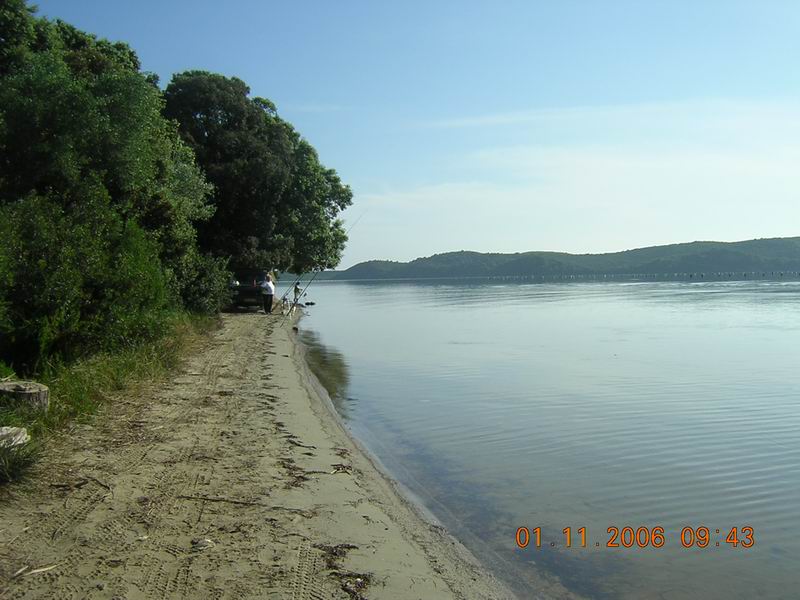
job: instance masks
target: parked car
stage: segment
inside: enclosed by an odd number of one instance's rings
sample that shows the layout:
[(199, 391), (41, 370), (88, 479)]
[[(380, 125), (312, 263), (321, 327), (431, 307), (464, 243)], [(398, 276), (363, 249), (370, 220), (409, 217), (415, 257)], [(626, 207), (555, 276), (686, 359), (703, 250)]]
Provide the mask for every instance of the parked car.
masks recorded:
[(232, 306), (236, 307), (241, 306), (259, 306), (263, 303), (261, 283), (264, 281), (267, 271), (263, 270), (258, 270), (250, 269), (248, 270), (238, 270), (234, 271), (234, 277), (230, 283), (230, 287), (232, 294)]

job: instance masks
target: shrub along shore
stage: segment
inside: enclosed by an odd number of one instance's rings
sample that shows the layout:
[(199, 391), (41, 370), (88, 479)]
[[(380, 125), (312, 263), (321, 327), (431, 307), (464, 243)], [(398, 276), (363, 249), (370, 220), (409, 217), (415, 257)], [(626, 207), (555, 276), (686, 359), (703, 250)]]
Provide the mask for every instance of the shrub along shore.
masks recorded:
[(44, 416), (0, 408), (0, 426), (25, 426), (33, 433), (34, 445), (18, 453), (16, 464), (7, 450), (0, 455), (0, 481), (17, 477), (35, 456), (33, 449), (46, 432), (79, 415), (90, 413), (104, 397), (135, 379), (158, 374), (175, 360), (178, 345), (190, 332), (202, 330), (229, 299), (230, 271), (237, 267), (302, 272), (336, 266), (347, 239), (338, 214), (351, 203), (352, 194), (333, 169), (325, 168), (313, 147), (279, 113), (269, 99), (251, 96), (248, 86), (239, 79), (197, 70), (176, 74), (163, 90), (156, 75), (142, 70), (137, 54), (127, 44), (100, 39), (61, 21), (39, 18), (25, 0), (9, 0), (0, 7), (0, 244), (0, 377), (34, 378), (52, 387), (53, 408)]

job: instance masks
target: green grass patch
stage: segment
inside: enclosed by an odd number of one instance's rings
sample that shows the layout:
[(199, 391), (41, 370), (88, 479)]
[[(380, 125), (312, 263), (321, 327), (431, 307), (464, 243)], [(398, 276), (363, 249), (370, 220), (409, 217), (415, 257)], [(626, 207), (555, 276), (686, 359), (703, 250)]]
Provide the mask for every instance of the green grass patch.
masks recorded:
[(28, 470), (36, 461), (40, 454), (40, 446), (32, 442), (12, 448), (0, 447), (0, 484), (16, 480), (21, 479)]
[(0, 449), (0, 484), (21, 478), (35, 461), (48, 437), (71, 422), (87, 418), (116, 395), (133, 391), (136, 385), (163, 377), (177, 366), (189, 347), (218, 325), (218, 319), (179, 313), (170, 318), (162, 336), (149, 342), (143, 342), (129, 348), (111, 353), (102, 353), (67, 364), (46, 364), (39, 375), (30, 378), (48, 386), (50, 390), (50, 407), (46, 413), (19, 408), (0, 408), (0, 426), (26, 427), (34, 441), (16, 450)]

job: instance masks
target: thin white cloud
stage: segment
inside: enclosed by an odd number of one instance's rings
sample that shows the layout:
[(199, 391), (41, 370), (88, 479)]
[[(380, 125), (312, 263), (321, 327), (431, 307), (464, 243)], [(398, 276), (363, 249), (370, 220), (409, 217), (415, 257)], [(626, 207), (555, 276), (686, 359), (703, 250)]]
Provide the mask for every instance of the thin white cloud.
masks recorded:
[(623, 185), (629, 181), (649, 182), (653, 186), (675, 185), (722, 186), (730, 182), (741, 185), (747, 182), (764, 190), (800, 184), (800, 145), (773, 144), (766, 153), (761, 146), (749, 148), (734, 144), (727, 148), (719, 146), (697, 147), (682, 145), (655, 146), (648, 144), (626, 146), (620, 145), (585, 145), (558, 147), (520, 146), (494, 148), (478, 151), (464, 158), (463, 164), (492, 175), (492, 179), (543, 181), (561, 185), (590, 182), (594, 185), (602, 182)]
[(542, 177), (512, 184), (485, 182), (451, 182), (356, 198), (358, 205), (371, 207), (369, 215), (352, 233), (345, 265), (373, 258), (407, 260), (440, 252), (464, 249), (488, 252), (515, 252), (533, 250), (549, 250), (575, 252), (605, 252), (652, 245), (699, 240), (731, 241), (761, 237), (800, 236), (800, 177), (794, 160), (786, 154), (776, 165), (765, 161), (755, 164), (743, 159), (690, 155), (649, 160), (641, 157), (601, 157), (583, 154), (532, 162), (540, 171)]
[(755, 119), (761, 122), (788, 122), (794, 127), (800, 126), (800, 103), (793, 99), (770, 101), (759, 101), (739, 99), (695, 99), (685, 101), (638, 103), (610, 105), (590, 105), (567, 107), (545, 107), (523, 110), (470, 115), (426, 121), (422, 124), (429, 127), (447, 129), (533, 125), (580, 125), (604, 123), (608, 124), (633, 123), (655, 123), (664, 118), (681, 121), (685, 124), (709, 122), (718, 126), (724, 126), (734, 120), (742, 119), (748, 121)]
[[(707, 103), (554, 110), (555, 122), (540, 112), (535, 116), (550, 128), (542, 141), (533, 127), (526, 143), (496, 143), (451, 155), (447, 179), (430, 185), (391, 188), (356, 197), (357, 204), (370, 207), (369, 220), (358, 226), (344, 260), (348, 264), (370, 258), (405, 260), (444, 251), (463, 249), (506, 252), (540, 250), (599, 252), (695, 240), (734, 240), (800, 235), (800, 107), (789, 103), (717, 102), (713, 106)], [(481, 122), (500, 124), (500, 118)]]
[(441, 119), (424, 123), (432, 127), (447, 128), (463, 128), (514, 125), (529, 123), (535, 123), (550, 122), (554, 120), (567, 120), (595, 118), (599, 115), (645, 113), (652, 112), (662, 109), (663, 105), (638, 104), (637, 105), (599, 106), (582, 106), (551, 108), (544, 107), (535, 109), (492, 113)]

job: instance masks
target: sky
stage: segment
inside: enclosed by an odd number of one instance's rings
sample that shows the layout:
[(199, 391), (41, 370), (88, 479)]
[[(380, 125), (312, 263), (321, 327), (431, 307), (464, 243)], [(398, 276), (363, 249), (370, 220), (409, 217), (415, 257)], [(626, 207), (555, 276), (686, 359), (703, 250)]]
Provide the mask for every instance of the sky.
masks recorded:
[(369, 259), (408, 260), (446, 251), (517, 252), (536, 250), (603, 252), (695, 240), (727, 241), (800, 235), (800, 3), (793, 1), (577, 1), (362, 1), (158, 0), (40, 0), (39, 15), (64, 20), (101, 37), (128, 42), (139, 55), (144, 70), (156, 72), (165, 86), (174, 73), (199, 68), (244, 79), (254, 96), (267, 96), (353, 190), (353, 206), (342, 214), (351, 236), (340, 269)]

